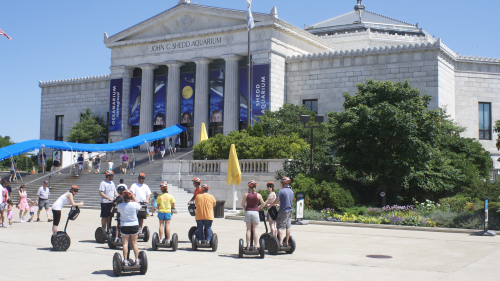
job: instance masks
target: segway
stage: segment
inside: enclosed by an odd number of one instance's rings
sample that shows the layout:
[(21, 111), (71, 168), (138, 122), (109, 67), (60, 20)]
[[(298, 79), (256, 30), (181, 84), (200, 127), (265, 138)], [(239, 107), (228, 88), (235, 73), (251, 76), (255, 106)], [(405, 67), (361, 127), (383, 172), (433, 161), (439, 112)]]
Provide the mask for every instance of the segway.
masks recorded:
[[(142, 230), (142, 233), (138, 235), (138, 240), (141, 239), (145, 242), (148, 242), (150, 237), (150, 233), (149, 228), (148, 226), (144, 226)], [(140, 204), (142, 208), (138, 213), (139, 218), (140, 217), (142, 216), (146, 217), (148, 213), (148, 208), (147, 203), (144, 202), (140, 203)]]
[[(260, 258), (264, 258), (265, 256), (265, 251), (266, 247), (265, 238), (261, 236), (259, 240), (260, 245), (260, 249), (254, 249), (253, 241), (254, 236), (254, 232), (252, 228), (250, 240), (250, 248), (245, 250), (243, 244), (244, 246), (244, 240), (242, 239), (239, 240), (239, 250), (238, 257), (242, 259), (244, 255), (253, 256), (260, 256)], [(259, 213), (260, 220), (265, 222), (265, 216), (264, 211), (260, 210)], [(266, 226), (266, 233), (267, 231), (267, 224)]]
[[(277, 255), (280, 251), (283, 251), (287, 253), (287, 254), (291, 254), (295, 251), (296, 247), (296, 243), (293, 237), (291, 235), (289, 238), (289, 244), (286, 246), (280, 246), (279, 237), (279, 230), (278, 233), (278, 238), (274, 237), (271, 233), (268, 233), (268, 230), (266, 222), (264, 216), (264, 224), (266, 229), (266, 233), (262, 234), (260, 237), (260, 241), (264, 240), (265, 242), (265, 250), (267, 250), (269, 254), (273, 255)], [(263, 219), (259, 211), (259, 213), (261, 220)], [(263, 248), (262, 245), (261, 248)]]
[(135, 265), (134, 261), (130, 259), (130, 253), (132, 245), (129, 239), (128, 251), (127, 254), (127, 258), (129, 261), (129, 265), (123, 265), (122, 257), (120, 253), (115, 253), (113, 257), (113, 270), (114, 274), (118, 277), (124, 272), (131, 272), (138, 271), (142, 274), (146, 274), (148, 267), (148, 262), (146, 254), (144, 251), (140, 251), (138, 257), (140, 261), (140, 265)]
[[(188, 210), (191, 216), (195, 216), (196, 212), (196, 205), (194, 203), (190, 203), (188, 207)], [(197, 231), (197, 226), (194, 226), (190, 228), (188, 232), (188, 237), (190, 241), (191, 243), (192, 241), (192, 237)]]
[[(176, 233), (172, 234), (172, 239), (168, 242), (170, 243), (164, 243), (164, 242), (166, 238), (162, 241), (159, 241), (159, 237), (158, 233), (155, 232), (152, 237), (152, 247), (154, 251), (156, 251), (160, 248), (170, 248), (174, 251), (177, 251), (178, 245), (178, 236)], [(164, 232), (166, 235), (166, 226)]]
[[(117, 247), (122, 246), (122, 240), (120, 230), (121, 222), (120, 217), (120, 213), (118, 213), (116, 208), (113, 208), (113, 209), (112, 213), (115, 214), (116, 212), (116, 216), (117, 226), (112, 226), (111, 228), (111, 232), (107, 234), (107, 240), (108, 246), (110, 249), (114, 249)], [(118, 232), (118, 236), (116, 237), (117, 232)]]
[(65, 251), (70, 247), (71, 241), (70, 237), (69, 236), (66, 232), (67, 227), (69, 220), (74, 220), (79, 216), (80, 210), (78, 206), (72, 206), (69, 212), (67, 221), (65, 226), (64, 231), (58, 231), (55, 236), (51, 236), (51, 243), (55, 251)]

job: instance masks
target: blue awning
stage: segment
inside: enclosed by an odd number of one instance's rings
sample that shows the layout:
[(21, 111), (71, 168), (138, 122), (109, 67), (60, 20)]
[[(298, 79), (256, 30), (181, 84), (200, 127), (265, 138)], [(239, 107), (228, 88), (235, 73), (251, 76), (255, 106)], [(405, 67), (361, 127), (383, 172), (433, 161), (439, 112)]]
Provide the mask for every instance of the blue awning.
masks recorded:
[(0, 160), (28, 152), (45, 147), (57, 150), (70, 151), (82, 151), (91, 152), (98, 151), (100, 152), (115, 151), (131, 148), (149, 142), (177, 135), (185, 131), (187, 129), (181, 125), (175, 125), (168, 128), (158, 131), (133, 137), (116, 143), (102, 144), (93, 144), (77, 143), (49, 140), (31, 140), (0, 148)]

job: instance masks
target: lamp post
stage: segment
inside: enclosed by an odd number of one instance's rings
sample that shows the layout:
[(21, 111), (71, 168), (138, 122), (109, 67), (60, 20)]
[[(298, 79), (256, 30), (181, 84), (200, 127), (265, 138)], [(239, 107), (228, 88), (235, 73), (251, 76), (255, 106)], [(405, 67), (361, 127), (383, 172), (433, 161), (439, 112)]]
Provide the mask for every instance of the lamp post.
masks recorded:
[(316, 115), (314, 121), (317, 123), (319, 123), (319, 125), (313, 126), (306, 126), (310, 119), (310, 116), (308, 115), (301, 115), (300, 118), (300, 122), (304, 124), (304, 128), (309, 128), (311, 129), (310, 152), (310, 173), (312, 173), (313, 163), (313, 129), (315, 128), (319, 128), (321, 123), (324, 122), (324, 116), (320, 115)]

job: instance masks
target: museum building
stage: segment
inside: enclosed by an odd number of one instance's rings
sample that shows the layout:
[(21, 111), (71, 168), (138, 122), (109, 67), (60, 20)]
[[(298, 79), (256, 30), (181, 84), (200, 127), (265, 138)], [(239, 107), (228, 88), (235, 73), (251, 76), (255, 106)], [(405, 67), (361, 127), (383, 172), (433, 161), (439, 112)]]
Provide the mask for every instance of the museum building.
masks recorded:
[[(79, 115), (87, 109), (108, 118), (110, 137), (114, 142), (181, 123), (188, 129), (182, 136), (182, 147), (194, 146), (199, 140), (201, 123), (206, 123), (209, 137), (219, 133), (227, 134), (245, 127), (249, 115), (256, 119), (266, 110), (277, 110), (285, 103), (302, 104), (320, 114), (343, 110), (343, 91), (354, 95), (357, 91), (356, 84), (369, 79), (398, 82), (407, 80), (422, 93), (432, 96), (430, 108), (442, 107), (459, 125), (468, 128), (461, 136), (477, 139), (497, 160), (496, 137), (492, 129), (494, 121), (500, 119), (500, 76), (500, 60), (459, 55), (418, 26), (368, 11), (363, 3), (359, 0), (352, 11), (303, 28), (297, 27), (279, 18), (276, 6), (268, 14), (253, 12), (255, 25), (250, 34), (251, 69), (249, 78), (247, 65), (248, 47), (247, 11), (205, 6), (186, 0), (181, 0), (176, 6), (112, 36), (104, 35), (104, 45), (111, 50), (110, 75), (41, 82), (41, 112), (40, 139), (64, 140), (73, 124), (79, 121)], [(251, 100), (251, 109), (248, 113), (249, 96)]]

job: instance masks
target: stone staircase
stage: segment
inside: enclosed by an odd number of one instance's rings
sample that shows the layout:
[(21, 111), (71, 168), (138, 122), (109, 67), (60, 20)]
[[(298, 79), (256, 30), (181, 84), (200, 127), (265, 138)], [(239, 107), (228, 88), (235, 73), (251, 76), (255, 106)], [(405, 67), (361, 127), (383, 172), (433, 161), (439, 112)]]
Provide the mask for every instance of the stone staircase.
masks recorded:
[[(84, 201), (84, 208), (100, 208), (100, 197), (98, 189), (100, 184), (105, 178), (104, 173), (108, 169), (108, 160), (113, 160), (114, 166), (114, 182), (117, 187), (121, 178), (128, 187), (137, 182), (138, 173), (146, 173), (146, 178), (145, 183), (150, 187), (151, 191), (161, 193), (159, 186), (162, 182), (163, 160), (170, 160), (178, 158), (188, 159), (192, 158), (192, 149), (183, 149), (172, 157), (168, 156), (164, 158), (159, 157), (154, 161), (150, 163), (147, 152), (134, 150), (134, 154), (129, 153), (130, 160), (130, 166), (127, 170), (127, 174), (122, 174), (119, 167), (121, 151), (107, 155), (108, 159), (104, 156), (101, 160), (101, 174), (89, 174), (85, 165), (83, 173), (80, 177), (70, 173), (70, 168), (63, 169), (60, 174), (56, 173), (42, 178), (42, 174), (22, 174), (24, 183), (36, 180), (27, 185), (28, 198), (34, 200), (39, 187), (43, 185), (44, 180), (50, 180), (51, 191), (50, 204), (53, 204), (58, 197), (69, 190), (70, 186), (75, 185), (79, 187), (80, 191), (75, 198), (76, 202)], [(193, 194), (175, 186), (168, 184), (169, 188), (169, 193), (176, 199), (176, 208), (177, 212), (187, 212), (187, 203)], [(132, 157), (136, 158), (135, 175), (132, 173)], [(16, 188), (20, 186), (22, 181), (11, 183), (11, 188)], [(2, 179), (8, 177), (7, 173), (2, 173)], [(13, 198), (17, 201), (17, 193), (13, 192)]]

